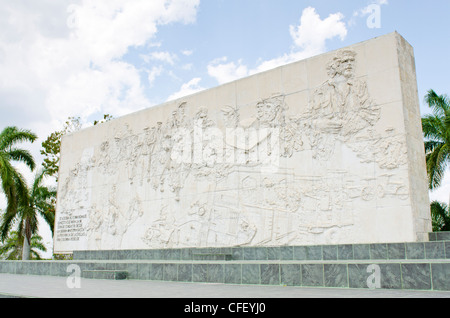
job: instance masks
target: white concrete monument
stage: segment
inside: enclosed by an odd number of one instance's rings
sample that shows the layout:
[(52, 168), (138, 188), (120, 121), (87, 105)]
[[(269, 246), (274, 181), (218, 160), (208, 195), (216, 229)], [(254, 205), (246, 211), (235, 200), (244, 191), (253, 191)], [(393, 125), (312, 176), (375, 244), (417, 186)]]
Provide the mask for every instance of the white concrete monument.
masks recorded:
[(54, 253), (70, 253), (77, 250), (157, 249), (166, 248), (302, 245), (410, 242), (426, 240), (431, 228), (425, 159), (413, 49), (397, 32), (345, 48), (284, 66), (129, 115), (64, 137), (62, 143), (54, 244)]

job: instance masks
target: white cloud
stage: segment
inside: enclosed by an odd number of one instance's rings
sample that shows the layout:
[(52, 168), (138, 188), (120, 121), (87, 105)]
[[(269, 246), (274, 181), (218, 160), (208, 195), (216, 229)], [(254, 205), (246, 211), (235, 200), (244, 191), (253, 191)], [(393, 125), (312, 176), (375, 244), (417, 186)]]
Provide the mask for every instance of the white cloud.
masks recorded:
[(352, 26), (356, 24), (356, 18), (360, 17), (364, 17), (368, 15), (373, 13), (373, 5), (379, 5), (377, 6), (387, 5), (389, 4), (388, 0), (373, 0), (370, 4), (365, 7), (361, 9), (356, 10), (353, 12), (353, 16), (348, 22), (348, 26)]
[(208, 66), (208, 74), (213, 77), (217, 80), (219, 84), (221, 84), (235, 80), (244, 77), (248, 75), (248, 68), (239, 61), (237, 65), (233, 62), (227, 62), (227, 57), (224, 57), (213, 60)]
[[(0, 127), (15, 125), (32, 130), (41, 138), (29, 147), (38, 163), (40, 158), (40, 143), (52, 132), (62, 128), (61, 124), (70, 116), (80, 116), (85, 119), (92, 115), (110, 114), (117, 117), (151, 105), (145, 95), (141, 77), (143, 70), (123, 59), (131, 48), (152, 48), (161, 46), (156, 38), (159, 26), (171, 23), (191, 23), (195, 21), (200, 0), (68, 0), (50, 1), (0, 0)], [(163, 71), (159, 68), (147, 65), (149, 83)], [(4, 207), (4, 198), (0, 193), (0, 209)], [(186, 89), (195, 89), (196, 85), (193, 81)]]
[(326, 41), (338, 37), (342, 40), (344, 40), (347, 34), (346, 24), (342, 21), (344, 17), (341, 13), (330, 14), (326, 19), (322, 20), (314, 8), (308, 7), (303, 11), (299, 26), (290, 26), (290, 33), (296, 47), (311, 54), (319, 54), (325, 51), (326, 47)]
[[(154, 46), (156, 34), (160, 25), (177, 22), (188, 23), (195, 21), (199, 0), (136, 0), (132, 1), (120, 0), (75, 0), (31, 2), (0, 0), (2, 8), (0, 12), (0, 71), (0, 100), (7, 100), (5, 93), (20, 92), (29, 96), (27, 100), (33, 100), (33, 107), (48, 116), (53, 122), (63, 121), (69, 116), (80, 116), (86, 118), (95, 113), (108, 113), (117, 116), (149, 106), (149, 102), (146, 98), (137, 67), (123, 60), (124, 56), (130, 48)], [(170, 64), (174, 62), (175, 56), (167, 52), (155, 52), (152, 57)], [(151, 69), (149, 80), (158, 75), (159, 69)], [(32, 107), (29, 104), (13, 105), (17, 108)]]
[(195, 66), (191, 63), (187, 63), (187, 64), (182, 65), (181, 69), (187, 71), (191, 71), (194, 67)]
[(193, 54), (193, 50), (184, 50), (180, 52), (185, 56), (191, 56)]
[(228, 62), (226, 58), (217, 59), (211, 62), (208, 66), (208, 74), (217, 80), (220, 84), (234, 80), (253, 74), (271, 69), (316, 55), (323, 53), (326, 49), (326, 41), (337, 37), (344, 41), (347, 35), (347, 29), (345, 23), (343, 22), (344, 16), (340, 13), (331, 14), (326, 18), (322, 20), (314, 8), (310, 7), (303, 10), (299, 25), (295, 26), (291, 25), (289, 29), (293, 42), (293, 46), (290, 52), (276, 58), (261, 62), (255, 69), (249, 69), (239, 61), (237, 64), (233, 62)]
[(177, 60), (177, 55), (173, 53), (168, 52), (164, 52), (160, 51), (162, 52), (153, 52), (149, 54), (145, 55), (140, 55), (140, 56), (146, 63), (150, 63), (152, 61), (156, 61), (163, 62), (168, 64), (173, 65), (175, 64), (175, 60)]
[(200, 0), (151, 0), (136, 0), (132, 1), (118, 0), (84, 0), (81, 5), (71, 5), (71, 18), (73, 30), (72, 35), (84, 44), (89, 51), (91, 59), (96, 63), (100, 64), (105, 61), (107, 62), (114, 58), (121, 57), (126, 53), (129, 47), (143, 45), (156, 34), (158, 25), (162, 25), (174, 22), (190, 23), (196, 19), (196, 11)]
[(152, 69), (148, 71), (148, 81), (150, 86), (152, 86), (157, 76), (160, 76), (163, 70), (163, 67), (161, 66), (153, 66)]
[(204, 90), (205, 88), (199, 85), (199, 84), (201, 80), (202, 79), (197, 77), (182, 85), (180, 90), (177, 92), (168, 97), (167, 101), (169, 101), (184, 97), (198, 92)]
[(46, 101), (47, 107), (56, 118), (64, 119), (74, 113), (81, 117), (83, 121), (95, 113), (109, 113), (115, 116), (121, 116), (144, 107), (149, 107), (150, 103), (144, 96), (144, 91), (141, 82), (139, 72), (133, 65), (123, 62), (111, 62), (100, 69), (87, 69), (81, 70), (75, 73), (60, 84), (54, 83)]

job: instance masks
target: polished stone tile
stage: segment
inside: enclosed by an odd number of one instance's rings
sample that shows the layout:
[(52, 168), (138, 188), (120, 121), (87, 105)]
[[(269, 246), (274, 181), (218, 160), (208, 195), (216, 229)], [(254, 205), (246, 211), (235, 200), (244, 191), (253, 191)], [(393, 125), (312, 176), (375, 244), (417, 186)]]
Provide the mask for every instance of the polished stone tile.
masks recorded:
[(403, 243), (394, 243), (390, 244), (387, 244), (388, 258), (389, 259), (406, 259), (406, 253), (405, 244)]
[(425, 249), (423, 241), (418, 243), (406, 243), (406, 258), (409, 259), (425, 259)]
[(183, 260), (192, 260), (193, 258), (193, 253), (191, 249), (181, 249), (180, 252), (180, 259)]
[(353, 260), (353, 246), (351, 245), (339, 245), (338, 248), (338, 260)]
[(263, 247), (245, 247), (247, 248), (243, 248), (244, 256), (244, 260), (267, 260), (267, 248)]
[(305, 264), (301, 266), (302, 276), (302, 286), (321, 287), (325, 286), (324, 285), (323, 274), (324, 273), (322, 264)]
[(348, 287), (349, 284), (348, 280), (348, 276), (347, 265), (345, 264), (324, 264), (324, 280), (325, 287)]
[(195, 282), (207, 282), (207, 264), (193, 264), (192, 275), (192, 281)]
[(87, 259), (87, 256), (88, 252), (86, 251), (74, 251), (73, 254), (73, 259), (76, 260), (83, 260)]
[(349, 287), (352, 288), (368, 288), (367, 281), (367, 280), (370, 275), (371, 274), (367, 273), (367, 269), (368, 265), (366, 264), (349, 264), (348, 267)]
[(50, 275), (51, 269), (51, 262), (37, 262), (35, 265), (34, 271), (34, 275)]
[(51, 275), (54, 276), (66, 276), (67, 274), (67, 266), (69, 266), (70, 265), (64, 262), (58, 263), (60, 262), (52, 262), (51, 269)]
[(260, 265), (258, 264), (242, 264), (242, 284), (260, 284)]
[(234, 260), (243, 260), (244, 258), (244, 253), (243, 248), (237, 247), (239, 248), (233, 248), (231, 252), (233, 261)]
[(163, 256), (165, 260), (180, 260), (181, 249), (168, 249), (166, 250), (165, 251), (164, 256)]
[(281, 264), (280, 267), (280, 272), (281, 284), (289, 286), (301, 286), (301, 265), (299, 264)]
[(400, 264), (379, 264), (380, 270), (380, 276), (381, 288), (386, 289), (401, 289), (402, 283), (401, 269)]
[(9, 261), (4, 261), (0, 260), (0, 273), (9, 274), (14, 274), (14, 271), (12, 269), (11, 262)]
[(383, 260), (387, 259), (387, 245), (385, 244), (372, 244), (370, 245), (371, 259), (374, 260)]
[[(278, 260), (282, 259), (281, 252), (281, 251), (280, 247), (267, 247), (267, 259), (270, 260)], [(292, 257), (291, 258), (292, 260)]]
[(435, 290), (439, 290), (446, 291), (450, 290), (450, 263), (437, 263), (435, 264), (431, 264), (432, 268), (432, 279), (433, 289)]
[(437, 241), (437, 234), (434, 232), (430, 232), (432, 233), (428, 233), (429, 239), (429, 241)]
[(182, 282), (192, 282), (192, 264), (179, 264), (178, 267), (178, 274), (177, 281)]
[(152, 264), (150, 272), (150, 280), (154, 280), (161, 281), (163, 280), (164, 264)]
[(294, 260), (307, 260), (307, 251), (305, 246), (294, 246), (293, 249), (293, 254)]
[(152, 264), (150, 263), (142, 263), (138, 264), (138, 279), (141, 280), (150, 280), (150, 275)]
[(427, 290), (431, 289), (431, 281), (430, 264), (401, 264), (402, 275), (403, 289), (412, 289)]
[(338, 258), (338, 249), (336, 245), (328, 245), (322, 247), (322, 252), (323, 256), (322, 257), (323, 260), (337, 260)]
[(285, 260), (293, 260), (294, 258), (293, 254), (294, 254), (293, 250), (295, 249), (291, 246), (283, 246), (279, 248), (280, 254), (280, 258), (278, 259)]
[(436, 239), (439, 241), (450, 241), (450, 232), (437, 232), (436, 235)]
[(208, 277), (207, 282), (212, 283), (224, 283), (224, 265), (222, 264), (208, 264), (207, 269), (208, 267)]
[(128, 278), (131, 279), (137, 279), (138, 275), (138, 263), (116, 263), (115, 268), (115, 270), (124, 271), (128, 272)]
[(322, 260), (322, 246), (307, 246), (306, 249), (307, 260)]
[(280, 285), (280, 265), (278, 264), (261, 264), (260, 266), (261, 280), (261, 284), (266, 285)]
[(225, 264), (224, 267), (224, 282), (228, 284), (240, 284), (242, 283), (241, 279), (242, 275), (242, 265), (240, 264)]
[(425, 245), (425, 253), (426, 259), (445, 259), (445, 244), (446, 243), (437, 241), (435, 242), (428, 242), (424, 243)]
[(450, 259), (450, 241), (446, 241), (445, 244), (445, 249), (446, 259)]
[(370, 258), (370, 245), (368, 244), (356, 244), (358, 245), (353, 245), (353, 249), (354, 257), (355, 260), (369, 260)]

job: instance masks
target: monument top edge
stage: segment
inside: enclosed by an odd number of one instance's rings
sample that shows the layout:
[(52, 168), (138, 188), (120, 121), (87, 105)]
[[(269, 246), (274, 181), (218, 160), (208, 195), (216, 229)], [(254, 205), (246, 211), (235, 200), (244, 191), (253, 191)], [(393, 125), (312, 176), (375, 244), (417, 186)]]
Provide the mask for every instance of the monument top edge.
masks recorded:
[[(313, 59), (318, 58), (325, 55), (329, 55), (346, 49), (350, 49), (367, 43), (373, 41), (378, 40), (383, 38), (394, 37), (398, 37), (400, 38), (411, 46), (411, 45), (397, 30), (392, 32), (388, 33), (355, 43), (351, 45), (343, 47), (333, 50), (325, 52), (312, 56), (292, 62), (288, 63), (263, 71), (228, 82), (193, 93), (179, 98), (168, 100), (159, 104), (158, 104), (135, 111), (129, 113), (115, 118), (110, 121), (114, 121), (113, 122), (120, 119), (124, 119), (129, 116), (134, 116), (139, 114), (139, 113), (148, 111), (150, 109), (156, 109), (166, 107), (167, 105), (180, 104), (184, 103), (188, 99), (195, 97), (196, 95), (203, 94), (208, 91), (229, 85), (247, 79), (282, 68), (298, 63)], [(64, 139), (80, 132), (85, 131), (96, 128), (96, 126), (90, 126), (74, 132), (65, 134), (62, 138)], [(102, 124), (109, 124), (107, 122)]]

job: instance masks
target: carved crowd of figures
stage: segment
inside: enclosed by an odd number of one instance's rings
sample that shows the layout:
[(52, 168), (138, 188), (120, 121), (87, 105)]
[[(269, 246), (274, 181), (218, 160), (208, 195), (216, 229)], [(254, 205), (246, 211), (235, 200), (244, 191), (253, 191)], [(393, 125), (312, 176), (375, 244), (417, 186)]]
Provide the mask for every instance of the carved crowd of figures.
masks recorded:
[[(332, 235), (354, 225), (354, 217), (350, 211), (352, 200), (359, 199), (366, 202), (391, 196), (405, 199), (409, 196), (403, 180), (394, 180), (392, 172), (406, 164), (406, 139), (393, 128), (378, 133), (376, 127), (381, 115), (381, 107), (370, 97), (367, 81), (355, 76), (356, 53), (350, 50), (339, 52), (327, 66), (328, 80), (311, 92), (309, 105), (287, 105), (284, 94), (276, 94), (255, 104), (253, 122), (242, 121), (239, 107), (224, 105), (212, 118), (207, 108), (182, 102), (166, 120), (136, 133), (128, 125), (117, 130), (113, 138), (104, 142), (72, 169), (71, 184), (63, 184), (61, 197), (68, 213), (82, 209), (90, 209), (90, 222), (86, 233), (94, 244), (101, 244), (106, 235), (121, 240), (131, 226), (146, 214), (153, 201), (146, 201), (142, 189), (149, 184), (154, 192), (152, 199), (160, 199), (156, 209), (149, 209), (157, 216), (140, 237), (147, 247), (218, 244), (253, 245), (295, 241), (310, 233), (320, 235), (329, 230)], [(329, 161), (334, 159), (336, 149), (344, 147), (352, 151), (362, 164), (375, 164), (384, 174), (361, 179), (348, 171), (329, 171)], [(93, 174), (104, 179), (105, 202), (90, 202), (88, 180)], [(323, 172), (318, 175), (296, 175), (294, 167), (303, 163), (297, 161), (306, 152)], [(209, 183), (207, 196), (190, 190), (182, 193), (186, 187), (192, 189), (192, 182)], [(127, 184), (129, 201), (119, 203), (120, 195), (116, 184)], [(70, 191), (79, 191), (79, 202), (70, 202), (63, 197)], [(288, 111), (290, 106), (299, 111), (294, 115)], [(189, 210), (179, 212), (180, 207)], [(227, 195), (232, 197), (227, 203)]]

